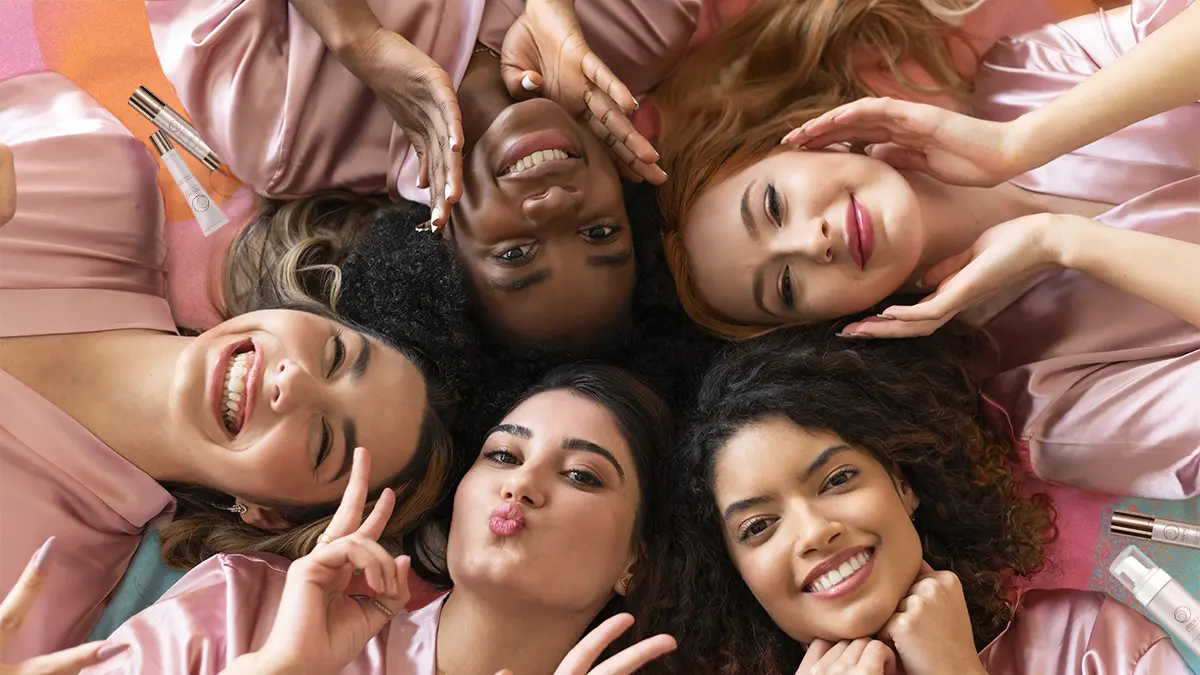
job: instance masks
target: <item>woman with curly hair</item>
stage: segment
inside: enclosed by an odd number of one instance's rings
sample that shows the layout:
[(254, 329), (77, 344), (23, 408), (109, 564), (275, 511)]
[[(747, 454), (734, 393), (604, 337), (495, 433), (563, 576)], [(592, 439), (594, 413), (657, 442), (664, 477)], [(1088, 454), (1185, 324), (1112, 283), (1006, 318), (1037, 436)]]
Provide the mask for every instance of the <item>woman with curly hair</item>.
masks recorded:
[[(988, 396), (1008, 409), (1040, 477), (1097, 491), (1162, 499), (1188, 499), (1200, 494), (1200, 397), (1193, 395), (1200, 344), (1197, 303), (1178, 292), (1195, 269), (1200, 179), (1200, 81), (1194, 77), (1200, 9), (1187, 0), (1142, 0), (1003, 40), (988, 53), (963, 100), (979, 119), (907, 101), (849, 101), (871, 92), (837, 65), (860, 45), (878, 47), (890, 63), (922, 44), (902, 39), (911, 22), (881, 4), (820, 1), (774, 4), (753, 17), (777, 39), (743, 44), (744, 65), (733, 69), (719, 99), (739, 102), (728, 108), (712, 104), (688, 79), (708, 77), (684, 67), (664, 89), (663, 158), (674, 180), (663, 187), (668, 225), (664, 242), (682, 302), (697, 324), (728, 338), (744, 339), (781, 326), (847, 318), (847, 338), (927, 335), (956, 315), (988, 334), (988, 354), (979, 361)], [(808, 35), (825, 25), (830, 31), (826, 42), (782, 42), (782, 25)], [(798, 65), (767, 58), (793, 49)], [(937, 288), (916, 307), (905, 305)]]
[(1089, 673), (1096, 664), (1120, 673), (1183, 673), (1186, 666), (1161, 629), (1101, 593), (1031, 590), (1018, 598), (1017, 581), (1042, 568), (1044, 546), (1052, 535), (1053, 513), (1044, 496), (1023, 494), (1009, 464), (1015, 458), (1010, 440), (989, 425), (972, 371), (961, 357), (963, 337), (942, 333), (929, 340), (856, 344), (793, 329), (730, 347), (706, 375), (669, 478), (670, 537), (645, 574), (649, 593), (638, 600), (643, 631), (664, 631), (676, 636), (681, 649), (664, 663), (665, 671), (682, 674), (769, 675), (798, 672), (883, 674), (898, 662), (909, 675), (996, 673)]

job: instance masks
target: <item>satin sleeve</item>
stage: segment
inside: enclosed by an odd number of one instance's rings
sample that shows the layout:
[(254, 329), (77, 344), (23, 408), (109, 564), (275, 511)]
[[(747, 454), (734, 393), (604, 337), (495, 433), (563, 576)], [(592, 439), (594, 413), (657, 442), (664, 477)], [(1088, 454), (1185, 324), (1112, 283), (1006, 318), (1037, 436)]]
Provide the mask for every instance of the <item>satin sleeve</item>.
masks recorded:
[(273, 624), (286, 577), (286, 561), (276, 556), (249, 557), (238, 555), (220, 555), (210, 558), (191, 570), (156, 603), (128, 620), (108, 638), (110, 644), (129, 647), (121, 654), (81, 672), (89, 675), (137, 673), (141, 675), (217, 675), (238, 657), (258, 649), (266, 639)]
[(1034, 590), (1026, 593), (1009, 627), (980, 653), (980, 659), (989, 675), (1187, 675), (1192, 671), (1161, 628), (1140, 614), (1103, 593), (1072, 590)]

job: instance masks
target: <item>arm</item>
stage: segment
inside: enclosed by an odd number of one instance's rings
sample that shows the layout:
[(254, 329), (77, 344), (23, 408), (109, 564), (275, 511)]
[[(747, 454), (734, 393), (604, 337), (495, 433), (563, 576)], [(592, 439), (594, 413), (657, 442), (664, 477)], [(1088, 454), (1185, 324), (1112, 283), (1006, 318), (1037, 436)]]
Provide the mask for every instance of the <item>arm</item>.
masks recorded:
[(1014, 128), (1020, 141), (1018, 145), (1034, 167), (1038, 166), (1116, 132), (1139, 121), (1200, 99), (1200, 79), (1197, 75), (1200, 57), (1200, 2), (1185, 9), (1161, 28), (1146, 37), (1132, 49), (1049, 104), (1018, 119)]

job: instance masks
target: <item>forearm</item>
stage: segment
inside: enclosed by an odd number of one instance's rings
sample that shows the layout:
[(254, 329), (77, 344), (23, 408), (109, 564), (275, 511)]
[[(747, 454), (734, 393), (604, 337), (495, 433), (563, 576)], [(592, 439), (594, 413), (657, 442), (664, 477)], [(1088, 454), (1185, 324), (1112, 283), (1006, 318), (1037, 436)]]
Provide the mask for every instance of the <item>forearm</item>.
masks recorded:
[(1052, 247), (1057, 251), (1060, 265), (1086, 273), (1118, 289), (1155, 305), (1194, 325), (1200, 325), (1200, 245), (1147, 233), (1110, 227), (1075, 216), (1063, 216), (1066, 220), (1055, 225), (1050, 232)]
[(369, 42), (372, 35), (383, 28), (366, 0), (290, 0), (291, 4), (316, 31), (328, 49), (343, 62), (354, 60)]
[(1036, 167), (1118, 131), (1141, 120), (1200, 99), (1200, 24), (1200, 2), (1189, 7), (1122, 56), (1043, 108), (1025, 115), (1016, 121), (1021, 148), (1028, 152)]
[(264, 657), (257, 651), (239, 656), (226, 670), (221, 671), (221, 675), (299, 675), (303, 670), (275, 662), (271, 659)]

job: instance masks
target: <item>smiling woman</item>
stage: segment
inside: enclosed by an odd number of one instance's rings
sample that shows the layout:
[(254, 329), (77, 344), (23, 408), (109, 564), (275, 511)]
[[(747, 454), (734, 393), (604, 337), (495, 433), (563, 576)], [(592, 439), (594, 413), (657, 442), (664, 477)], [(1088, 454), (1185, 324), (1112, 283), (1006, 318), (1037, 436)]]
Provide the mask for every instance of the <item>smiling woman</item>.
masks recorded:
[[(242, 314), (192, 338), (178, 335), (164, 296), (163, 216), (154, 163), (142, 145), (102, 107), (61, 76), (45, 72), (0, 83), (0, 144), (11, 146), (16, 168), (16, 214), (0, 231), (0, 533), (0, 594), (12, 588), (28, 556), (51, 534), (59, 544), (52, 565), (63, 567), (0, 658), (7, 663), (77, 644), (89, 633), (149, 525), (161, 516), (164, 553), (169, 563), (187, 568), (218, 552), (273, 552), (295, 558), (308, 552), (327, 523), (347, 482), (346, 470), (355, 445), (370, 446), (374, 461), (369, 480), (373, 496), (394, 488), (398, 504), (386, 528), (384, 544), (394, 549), (436, 502), (449, 464), (451, 407), (433, 364), (410, 346), (367, 333), (316, 307), (283, 307)], [(77, 196), (64, 199), (61, 186), (69, 184)]]

